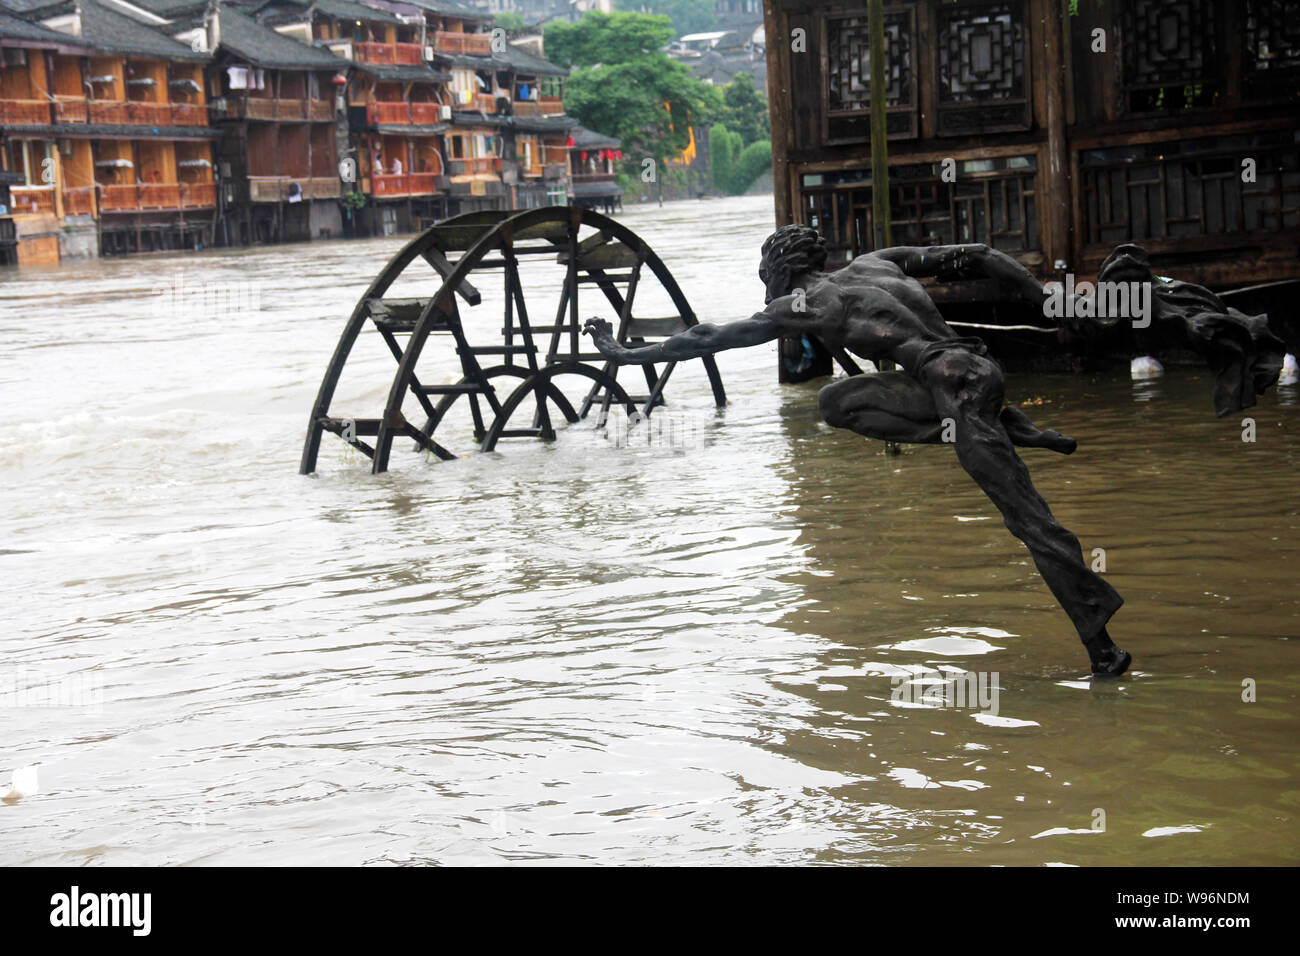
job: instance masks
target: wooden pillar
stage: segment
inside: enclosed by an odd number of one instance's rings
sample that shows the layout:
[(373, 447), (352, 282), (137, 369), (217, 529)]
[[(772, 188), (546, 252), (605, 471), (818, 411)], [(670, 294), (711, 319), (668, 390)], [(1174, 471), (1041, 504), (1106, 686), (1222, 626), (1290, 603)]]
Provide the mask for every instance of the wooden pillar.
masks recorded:
[(768, 75), (768, 94), (770, 121), (772, 133), (772, 172), (774, 189), (775, 223), (779, 227), (793, 222), (794, 201), (791, 192), (788, 155), (792, 133), (792, 116), (790, 62), (790, 42), (788, 16), (776, 7), (774, 0), (764, 0), (764, 19), (766, 27), (766, 55)]
[(1072, 203), (1069, 151), (1066, 139), (1066, 107), (1064, 97), (1066, 78), (1064, 50), (1065, 26), (1061, 8), (1063, 0), (1039, 0), (1042, 16), (1035, 18), (1043, 37), (1033, 45), (1044, 50), (1042, 76), (1045, 89), (1045, 116), (1042, 123), (1047, 129), (1046, 167), (1038, 178), (1041, 187), (1036, 190), (1036, 198), (1043, 212), (1043, 219), (1046, 229), (1041, 241), (1046, 259), (1045, 271), (1055, 273), (1058, 260), (1071, 266), (1070, 210)]
[(885, 57), (883, 0), (868, 0), (868, 18), (871, 77), (870, 88), (870, 105), (872, 176), (873, 248), (886, 248), (892, 245), (887, 144), (887, 112), (885, 92)]

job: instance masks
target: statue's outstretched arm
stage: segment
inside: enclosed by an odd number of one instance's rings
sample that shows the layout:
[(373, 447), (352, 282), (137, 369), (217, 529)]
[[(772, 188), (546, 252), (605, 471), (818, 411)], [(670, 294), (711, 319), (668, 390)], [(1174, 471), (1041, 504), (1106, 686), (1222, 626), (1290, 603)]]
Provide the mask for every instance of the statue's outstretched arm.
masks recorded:
[(906, 274), (913, 277), (936, 276), (948, 280), (988, 278), (995, 280), (1004, 291), (1021, 297), (1035, 304), (1042, 303), (1045, 294), (1041, 283), (1018, 260), (982, 243), (923, 247), (895, 247), (878, 250), (869, 254), (893, 262)]
[(712, 354), (723, 350), (746, 347), (774, 340), (781, 334), (781, 328), (767, 310), (746, 319), (724, 324), (698, 324), (674, 335), (664, 341), (640, 347), (629, 348), (616, 341), (610, 322), (596, 318), (587, 319), (583, 332), (592, 335), (596, 348), (607, 358), (620, 364), (644, 364), (684, 360)]

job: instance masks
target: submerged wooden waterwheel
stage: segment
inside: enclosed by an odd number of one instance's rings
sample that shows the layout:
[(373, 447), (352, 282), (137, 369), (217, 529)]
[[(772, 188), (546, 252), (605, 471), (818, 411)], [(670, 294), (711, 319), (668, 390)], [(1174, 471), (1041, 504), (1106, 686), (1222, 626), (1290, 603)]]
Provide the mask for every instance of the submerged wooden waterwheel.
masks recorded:
[[(631, 347), (657, 341), (698, 323), (667, 267), (639, 237), (616, 221), (595, 212), (563, 205), (518, 212), (498, 211), (468, 213), (432, 226), (401, 249), (367, 288), (346, 324), (325, 374), (309, 422), (299, 473), (314, 473), (323, 433), (334, 432), (370, 459), (373, 474), (387, 471), (393, 443), (399, 436), (413, 440), (414, 448), (448, 459), (459, 457), (434, 437), (462, 396), (468, 402), (474, 440), (488, 452), (503, 438), (554, 438), (556, 415), (573, 424), (596, 409), (602, 424), (616, 403), (625, 413), (647, 416), (664, 402), (663, 391), (677, 363), (629, 367), (625, 374), (644, 375), (644, 394), (630, 394), (618, 380), (620, 367), (601, 356), (580, 332), (586, 317), (612, 311), (618, 340)], [(398, 364), (384, 408), (377, 417), (345, 417), (330, 409), (336, 388), (360, 335), (372, 326)], [(471, 344), (470, 338), (484, 338), (469, 330), (461, 306), (481, 306), (484, 298), (472, 281), (497, 273), (503, 277), (504, 322), (498, 330), (493, 321), (492, 344)], [(555, 315), (537, 326), (520, 266), (542, 260), (565, 270)], [(452, 342), (461, 373), (455, 382), (430, 384), (421, 379), (421, 358), (432, 336)], [(439, 288), (429, 297), (385, 298), (391, 287), (418, 261), (431, 267)], [(645, 318), (634, 313), (637, 291), (656, 281), (671, 304), (667, 315)], [(717, 406), (725, 405), (725, 392), (713, 358), (701, 358)], [(413, 399), (424, 422), (420, 425), (405, 416)], [(585, 298), (580, 311), (579, 290), (588, 285), (602, 294)], [(532, 412), (530, 424), (512, 423), (525, 406)], [(566, 394), (576, 380), (583, 392)], [(480, 358), (500, 359), (486, 367)]]

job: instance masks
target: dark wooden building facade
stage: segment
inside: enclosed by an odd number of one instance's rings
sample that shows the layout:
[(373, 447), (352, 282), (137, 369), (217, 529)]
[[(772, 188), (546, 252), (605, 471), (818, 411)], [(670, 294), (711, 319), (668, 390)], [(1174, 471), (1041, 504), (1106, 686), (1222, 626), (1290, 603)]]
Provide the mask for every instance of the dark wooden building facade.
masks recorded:
[[(1215, 288), (1300, 278), (1300, 8), (1283, 0), (921, 0), (887, 3), (884, 11), (892, 238), (894, 245), (984, 242), (1017, 257), (1044, 280), (1068, 272), (1092, 278), (1103, 258), (1121, 241), (1138, 241), (1150, 251), (1155, 268)], [(765, 0), (777, 223), (802, 222), (819, 227), (839, 262), (872, 249), (872, 194), (869, 119), (870, 95), (866, 6), (816, 0)], [(963, 284), (935, 290), (938, 299), (973, 295)]]

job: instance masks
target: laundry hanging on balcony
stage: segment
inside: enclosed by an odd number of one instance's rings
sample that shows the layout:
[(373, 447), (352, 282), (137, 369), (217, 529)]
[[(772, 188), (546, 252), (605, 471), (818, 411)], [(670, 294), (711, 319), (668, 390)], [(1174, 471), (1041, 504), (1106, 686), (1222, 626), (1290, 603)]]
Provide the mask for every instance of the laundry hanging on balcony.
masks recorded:
[(94, 165), (99, 168), (133, 168), (134, 165), (132, 161), (124, 158), (109, 159), (96, 161)]

